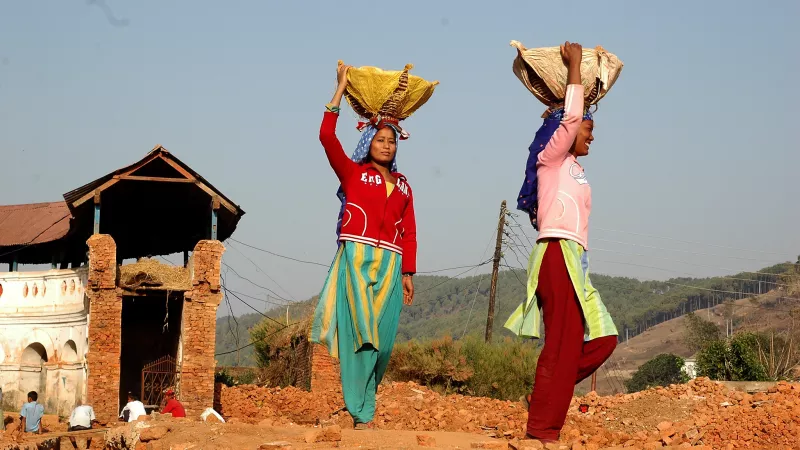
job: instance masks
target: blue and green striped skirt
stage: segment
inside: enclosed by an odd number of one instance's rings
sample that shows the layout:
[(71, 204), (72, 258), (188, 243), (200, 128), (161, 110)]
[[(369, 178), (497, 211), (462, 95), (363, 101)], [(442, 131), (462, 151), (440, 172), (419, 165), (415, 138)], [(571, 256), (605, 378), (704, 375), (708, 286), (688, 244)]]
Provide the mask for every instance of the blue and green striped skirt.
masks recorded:
[(331, 356), (339, 359), (344, 400), (348, 411), (357, 423), (369, 423), (374, 416), (376, 392), (388, 364), (395, 340), (403, 298), (401, 266), (402, 257), (394, 252), (359, 243), (346, 241), (341, 243), (321, 292), (315, 312), (311, 333), (311, 341), (326, 346)]

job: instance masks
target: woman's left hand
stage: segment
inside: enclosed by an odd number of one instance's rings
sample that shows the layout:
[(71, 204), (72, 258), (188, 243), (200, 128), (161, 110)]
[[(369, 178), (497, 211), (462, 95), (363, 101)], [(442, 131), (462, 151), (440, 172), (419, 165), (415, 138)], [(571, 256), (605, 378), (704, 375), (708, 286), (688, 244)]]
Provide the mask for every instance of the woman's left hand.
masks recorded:
[(409, 306), (413, 304), (414, 290), (413, 280), (411, 276), (403, 276), (402, 280), (403, 290), (403, 301), (404, 305), (408, 305)]

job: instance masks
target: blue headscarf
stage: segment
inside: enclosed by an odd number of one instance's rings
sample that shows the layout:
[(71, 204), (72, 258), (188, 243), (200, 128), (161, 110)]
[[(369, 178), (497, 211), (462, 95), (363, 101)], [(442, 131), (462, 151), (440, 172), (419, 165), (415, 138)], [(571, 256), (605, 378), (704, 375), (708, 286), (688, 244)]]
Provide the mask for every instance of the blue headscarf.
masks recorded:
[[(536, 133), (533, 141), (529, 148), (529, 156), (526, 164), (525, 179), (519, 193), (517, 204), (517, 209), (528, 213), (533, 227), (538, 230), (537, 218), (538, 200), (538, 189), (537, 168), (538, 156), (544, 149), (560, 125), (564, 115), (564, 107), (549, 111), (549, 112), (542, 125)], [(584, 121), (593, 119), (591, 112), (587, 110), (583, 118)]]
[[(368, 124), (363, 124), (362, 135), (350, 159), (359, 164), (364, 163), (367, 159), (372, 141), (380, 128), (370, 123)], [(336, 194), (340, 201), (341, 205), (338, 217), (336, 230), (337, 238), (337, 242), (341, 231), (342, 220), (346, 204), (345, 194), (340, 184)], [(390, 170), (393, 172), (397, 172), (396, 154), (392, 162)], [(386, 125), (394, 131), (396, 136), (400, 135), (400, 131), (392, 125)]]

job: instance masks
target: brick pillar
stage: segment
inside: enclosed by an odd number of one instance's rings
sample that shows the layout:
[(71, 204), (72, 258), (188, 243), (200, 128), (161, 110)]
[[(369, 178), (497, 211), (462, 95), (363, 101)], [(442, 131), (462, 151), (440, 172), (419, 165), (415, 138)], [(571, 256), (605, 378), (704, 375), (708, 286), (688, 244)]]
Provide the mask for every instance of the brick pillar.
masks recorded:
[(341, 383), (339, 362), (329, 355), (326, 347), (320, 344), (311, 344), (310, 349), (311, 353), (311, 391), (318, 391), (337, 390), (341, 389)]
[(193, 416), (199, 415), (204, 409), (213, 407), (214, 391), (216, 312), (223, 295), (220, 286), (220, 266), (224, 247), (221, 242), (213, 240), (203, 240), (196, 245), (192, 258), (192, 289), (185, 293), (182, 320), (182, 352), (180, 389), (181, 399), (188, 415)]
[(87, 294), (89, 301), (88, 337), (89, 347), (87, 354), (88, 378), (87, 400), (93, 407), (98, 420), (102, 422), (114, 420), (119, 414), (119, 389), (120, 375), (122, 299), (116, 292), (117, 269), (116, 260), (116, 245), (112, 237), (108, 235), (97, 234), (92, 236), (87, 242), (89, 249), (89, 268)]

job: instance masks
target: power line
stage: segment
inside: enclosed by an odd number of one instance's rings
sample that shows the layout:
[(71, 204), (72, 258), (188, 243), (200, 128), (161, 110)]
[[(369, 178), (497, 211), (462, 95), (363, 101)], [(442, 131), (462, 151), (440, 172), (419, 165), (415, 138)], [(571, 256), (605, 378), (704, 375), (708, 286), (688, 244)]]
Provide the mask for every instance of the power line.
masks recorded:
[[(448, 271), (453, 270), (468, 268), (471, 270), (472, 268), (476, 268), (476, 266), (472, 265), (473, 266), (468, 266), (464, 265), (466, 266), (459, 266), (447, 268), (428, 271), (421, 271), (416, 273), (419, 274), (430, 274)], [(483, 257), (484, 255), (485, 257), (485, 251), (484, 253)]]
[[(615, 250), (593, 248), (593, 251), (607, 252), (640, 257), (660, 259), (695, 266), (724, 270), (739, 273), (751, 274), (761, 276), (770, 275), (779, 276), (781, 275), (767, 272), (753, 272), (702, 264), (698, 264), (675, 259), (656, 256), (651, 256), (643, 254), (631, 253)], [(646, 248), (661, 250), (681, 252), (695, 255), (716, 256), (726, 258), (731, 258), (769, 263), (769, 261), (742, 257), (730, 257), (722, 255), (665, 248), (619, 241), (596, 238), (595, 240), (604, 242), (635, 246)], [(697, 275), (686, 272), (677, 271), (658, 267), (611, 261), (605, 261), (615, 263), (654, 269), (683, 274), (697, 278)], [(733, 280), (749, 281), (758, 282), (762, 280), (740, 278), (729, 276), (716, 276), (712, 278), (725, 278)], [(518, 234), (514, 233), (513, 236), (509, 236), (516, 244), (528, 250), (524, 244), (520, 244), (522, 241)], [(529, 238), (515, 218), (515, 214), (510, 214), (512, 219), (517, 225), (513, 228), (519, 228), (522, 235)], [(762, 281), (774, 285), (787, 286), (784, 284), (769, 281)], [(785, 262), (776, 264), (790, 264), (797, 265), (797, 263)], [(603, 262), (595, 258), (591, 259)]]
[[(624, 385), (624, 381), (620, 380), (619, 375), (612, 376), (612, 372), (613, 368), (611, 369), (608, 368), (607, 363), (615, 365), (612, 354), (605, 363), (601, 366), (605, 371), (606, 377), (607, 377), (617, 393), (625, 393)], [(617, 364), (617, 372), (619, 372), (619, 368)]]
[[(654, 266), (625, 262), (602, 259), (592, 258), (592, 261), (632, 266), (653, 269), (685, 275), (694, 278), (699, 278), (690, 272), (686, 272)], [(787, 284), (764, 280), (751, 279), (720, 275), (719, 275), (706, 278), (709, 279), (719, 278), (733, 280), (753, 282), (762, 282), (768, 284), (768, 285), (781, 286), (785, 287), (790, 285)], [(768, 276), (781, 276), (779, 275), (766, 273), (762, 273), (761, 275)]]
[[(711, 291), (715, 292), (741, 295), (742, 293), (738, 292), (704, 288), (696, 286), (685, 285), (679, 283), (660, 281), (656, 281), (658, 282), (689, 288)], [(761, 280), (746, 279), (724, 276), (713, 277), (714, 278), (722, 278), (753, 282), (758, 282)], [(761, 272), (748, 272), (744, 271), (741, 273), (749, 273), (762, 276), (767, 275), (779, 276), (779, 274), (773, 274)], [(639, 265), (638, 266), (670, 271), (669, 269), (664, 269), (656, 267)], [(765, 281), (765, 283), (769, 283), (774, 285), (787, 286), (786, 284), (776, 283)], [(642, 256), (647, 257), (646, 255), (628, 254), (624, 252), (615, 252), (618, 253), (636, 256)], [(621, 264), (632, 265), (637, 266), (637, 264), (629, 263), (624, 263), (618, 262)], [(606, 262), (619, 263), (615, 261), (609, 261), (599, 260), (602, 262)], [(795, 300), (798, 299), (778, 297), (782, 299)], [(507, 265), (505, 266), (508, 268), (517, 269)], [(594, 249), (597, 251), (605, 251), (602, 249)], [(681, 274), (686, 272), (677, 272)], [(724, 269), (727, 270), (735, 270), (733, 269)], [(514, 251), (512, 247), (512, 252)]]
[(260, 315), (281, 326), (285, 327), (285, 325), (281, 322), (265, 314), (248, 303), (234, 293), (229, 290), (224, 286), (222, 286), (224, 290), (232, 295), (247, 306)]
[[(707, 291), (712, 291), (718, 293), (742, 294), (740, 292), (734, 291), (728, 291), (720, 290), (698, 287), (699, 286), (684, 285), (675, 283), (658, 281), (658, 283), (663, 283), (670, 284), (691, 289), (697, 289)], [(794, 310), (790, 310), (774, 307), (770, 307), (755, 305), (740, 305), (738, 304), (734, 306), (752, 309), (761, 309), (771, 311), (776, 311), (790, 313), (794, 312)], [(616, 286), (615, 289), (622, 290), (634, 293), (641, 293), (640, 290), (633, 289), (624, 287)], [(800, 299), (790, 298), (792, 297), (772, 297), (777, 300), (789, 300), (800, 301)], [(522, 270), (518, 268), (507, 265), (503, 265), (503, 266), (513, 271)], [(751, 296), (747, 296), (736, 300), (741, 300), (750, 298), (754, 298), (759, 294), (752, 294)], [(526, 286), (521, 281), (517, 278), (521, 285)], [(710, 307), (701, 309), (712, 309), (715, 307)], [(652, 326), (644, 328), (647, 329), (653, 328)]]
[[(714, 292), (717, 293), (724, 293), (741, 295), (744, 293), (740, 291), (729, 291), (716, 289), (706, 288), (695, 286), (687, 285), (665, 281), (663, 283), (676, 286)], [(800, 301), (800, 299), (793, 298), (789, 297), (775, 297), (775, 299), (784, 300), (789, 300)], [(762, 294), (750, 294), (739, 299), (754, 297), (757, 295), (764, 295)]]
[(263, 299), (253, 296), (236, 291), (229, 289), (227, 289), (229, 292), (234, 293), (243, 297), (251, 299), (257, 301), (273, 305), (274, 306), (280, 307), (284, 308), (290, 305), (273, 302), (269, 300)]
[[(230, 354), (245, 349), (254, 345), (258, 343), (258, 341), (253, 341), (246, 345), (233, 350), (219, 353), (217, 353), (213, 356), (220, 356)], [(299, 321), (287, 325), (283, 325), (283, 327), (263, 337), (261, 340), (264, 340), (271, 337), (287, 328), (288, 328), (301, 322)]]
[(522, 226), (516, 219), (516, 214), (509, 212), (509, 215), (514, 222), (516, 224), (512, 227), (519, 228), (522, 235), (526, 238), (532, 249), (535, 245), (535, 241), (531, 241), (530, 237), (525, 232)]
[(611, 376), (608, 369), (604, 363), (600, 368), (602, 370), (615, 394), (621, 393), (620, 392), (615, 381)]
[(508, 261), (504, 258), (502, 259), (507, 263), (503, 266), (512, 269), (511, 271), (514, 276), (520, 284), (521, 286), (527, 290), (527, 284), (522, 281), (516, 274), (517, 270), (522, 270), (524, 271), (525, 269), (514, 268), (508, 265)]
[[(304, 260), (283, 255), (261, 248), (248, 244), (242, 242), (232, 238), (229, 238), (228, 240), (255, 250), (259, 251), (281, 258), (301, 263), (323, 267), (329, 269), (331, 265), (313, 261)], [(439, 269), (426, 271), (418, 271), (417, 274), (430, 274), (466, 268), (472, 269), (476, 266), (469, 266), (461, 265), (463, 266), (458, 266)]]
[(614, 250), (598, 248), (593, 248), (592, 251), (606, 252), (611, 253), (648, 258), (659, 259), (693, 266), (710, 268), (724, 270), (739, 273), (744, 273), (760, 275), (779, 275), (765, 272), (756, 272), (740, 270), (728, 268), (709, 265), (693, 263), (664, 257), (640, 254), (630, 253)]
[(258, 266), (255, 262), (236, 247), (229, 244), (228, 245), (240, 254), (252, 264), (256, 269), (267, 277), (271, 281), (276, 285), (285, 293), (295, 301), (296, 301), (296, 298), (284, 288), (266, 272), (262, 270), (260, 266)]
[[(712, 292), (717, 293), (724, 293), (740, 295), (744, 293), (737, 291), (730, 291), (700, 287), (669, 282), (657, 281), (657, 283), (662, 283), (686, 288)], [(768, 307), (755, 305), (738, 305), (737, 303), (736, 307), (741, 307), (755, 309), (761, 309), (773, 311), (778, 311), (790, 313), (794, 311), (772, 307)], [(730, 300), (728, 301), (735, 301), (754, 298), (760, 295), (766, 295), (764, 294), (753, 294)], [(615, 289), (636, 293), (642, 293), (638, 290), (624, 287), (619, 287), (615, 286)], [(776, 300), (787, 300), (800, 301), (799, 299), (788, 297), (771, 297)], [(703, 309), (712, 309), (717, 305), (707, 308), (700, 308)]]
[(70, 217), (70, 213), (58, 219), (39, 233), (35, 236), (29, 241), (27, 243), (21, 244), (21, 246), (13, 250), (0, 254), (0, 258), (20, 251), (32, 245), (35, 240), (46, 232), (54, 226), (65, 219)]
[(456, 279), (460, 276), (474, 269), (492, 262), (492, 260), (490, 259), (471, 267), (464, 271), (452, 277), (449, 277), (444, 281), (428, 288), (419, 292), (419, 294), (427, 292), (440, 286)]
[[(235, 338), (237, 348), (240, 344), (239, 325), (237, 320), (234, 314), (231, 303), (228, 297), (227, 292), (223, 288), (223, 293), (226, 305), (229, 311), (227, 322), (230, 334)], [(231, 317), (236, 324), (236, 332), (234, 335), (233, 329), (231, 325)], [(222, 283), (224, 287), (225, 284), (225, 278), (221, 275)]]
[(275, 297), (288, 303), (291, 303), (292, 301), (284, 298), (277, 294), (276, 292), (269, 288), (258, 284), (247, 278), (241, 275), (234, 269), (229, 265), (223, 261), (221, 264), (231, 270), (236, 276), (245, 281), (259, 288), (269, 292)]
[[(770, 261), (762, 259), (751, 258), (738, 256), (731, 256), (712, 253), (701, 252), (679, 249), (674, 249), (648, 245), (599, 238), (594, 238), (593, 241), (605, 242), (614, 244), (627, 245), (645, 248), (665, 251), (669, 251), (694, 255), (706, 256), (751, 261), (763, 263), (774, 264), (774, 261)], [(797, 264), (795, 263), (787, 263), (790, 264)]]
[[(480, 288), (482, 281), (484, 277), (482, 275), (479, 280), (475, 295), (472, 302), (461, 338), (463, 339), (465, 335), (469, 325), (474, 307)], [(494, 236), (494, 229), (482, 254), (481, 259), (485, 258), (487, 252), (491, 245), (492, 239)], [(473, 275), (474, 276), (477, 271), (477, 266)]]
[[(513, 245), (509, 245), (507, 248), (514, 254), (515, 258), (522, 269), (525, 270), (526, 264), (524, 264), (520, 258), (519, 254), (515, 250)], [(529, 250), (525, 247), (521, 247), (527, 252)]]
[(607, 232), (626, 234), (643, 237), (679, 242), (688, 244), (705, 246), (731, 250), (744, 251), (742, 252), (779, 255), (783, 257), (787, 256), (783, 253), (758, 250), (746, 249), (735, 247), (712, 244), (705, 242), (699, 242), (659, 236), (641, 233), (617, 230), (598, 227), (595, 227), (594, 229)]
[(325, 264), (317, 262), (304, 260), (283, 255), (264, 249), (251, 245), (244, 243), (233, 238), (228, 238), (228, 240), (232, 241), (255, 250), (259, 251), (281, 258), (304, 264), (319, 266), (327, 268), (330, 268), (330, 264)]

